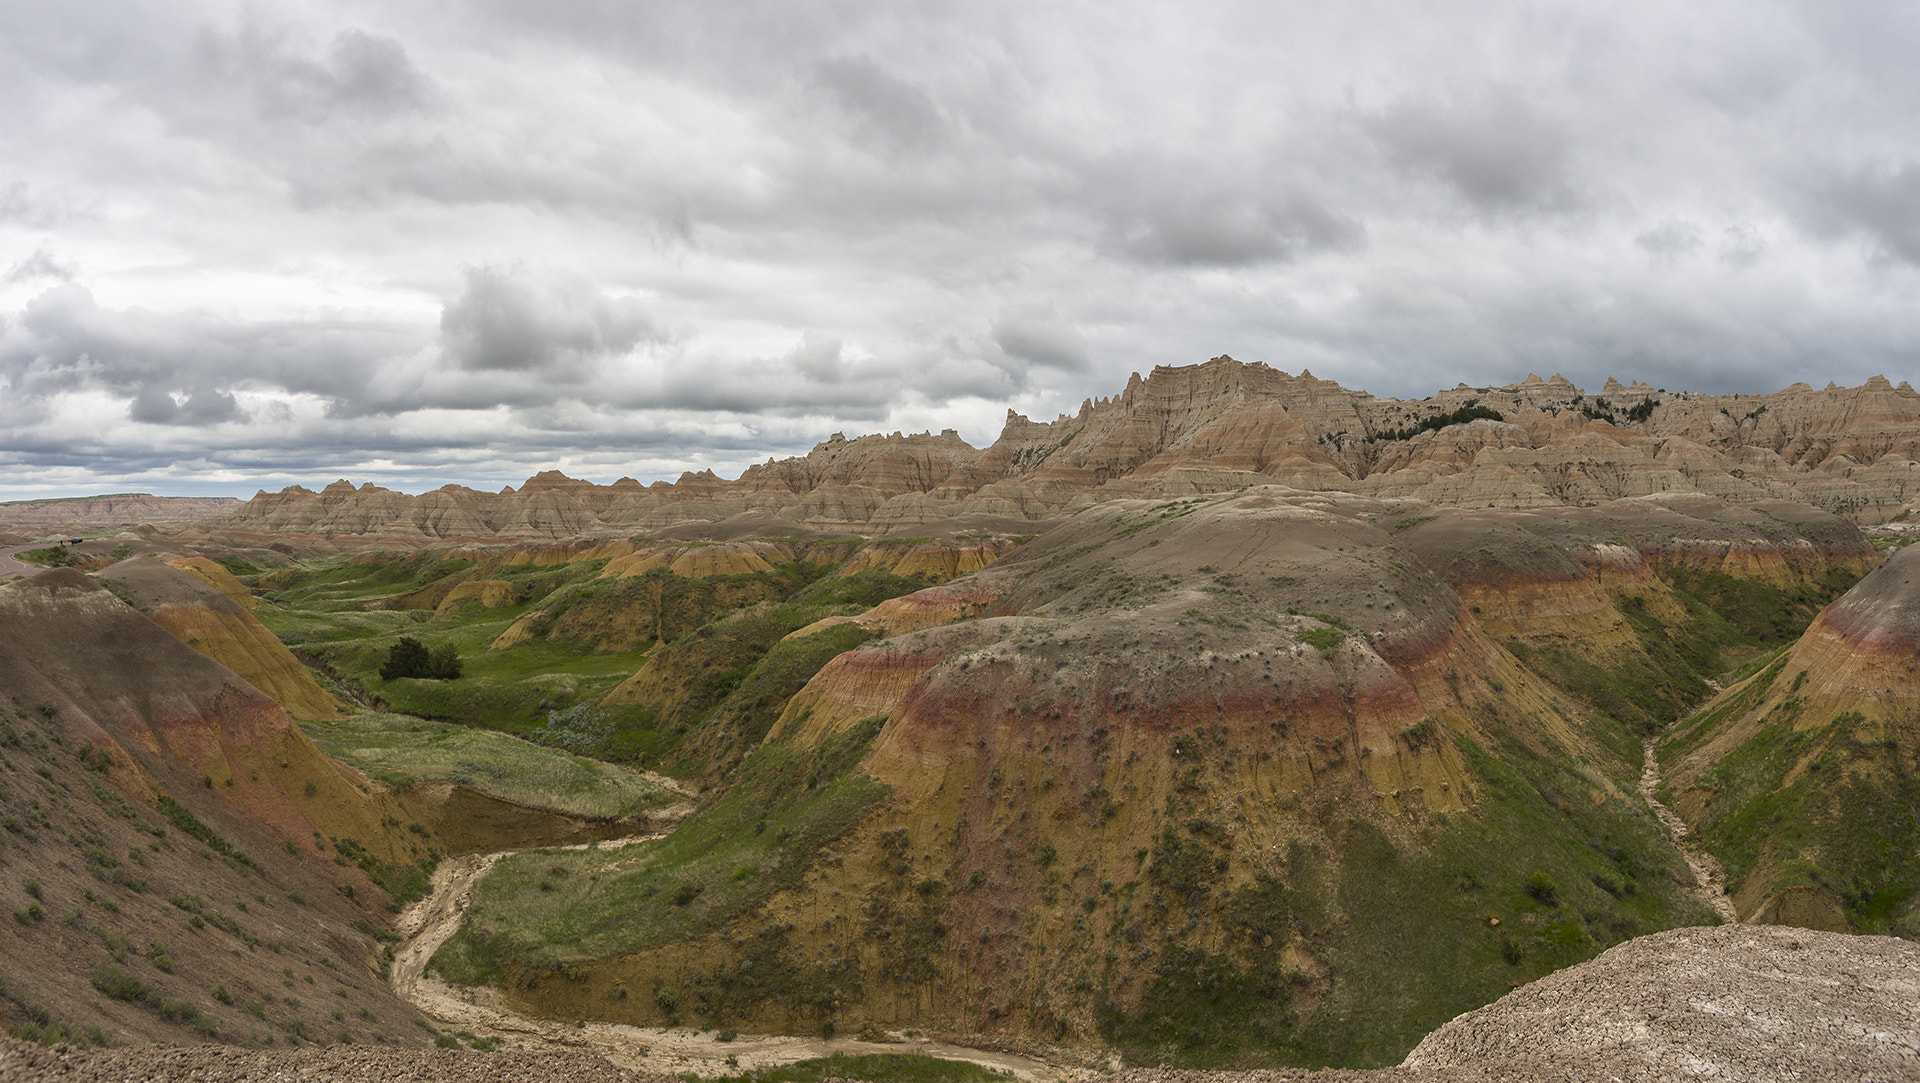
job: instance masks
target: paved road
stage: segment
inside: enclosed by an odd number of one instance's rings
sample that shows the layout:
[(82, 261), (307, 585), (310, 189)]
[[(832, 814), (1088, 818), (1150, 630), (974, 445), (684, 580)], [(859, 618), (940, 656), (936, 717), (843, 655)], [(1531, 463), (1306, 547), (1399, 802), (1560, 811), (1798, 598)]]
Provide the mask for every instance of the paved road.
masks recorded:
[(46, 547), (47, 542), (0, 549), (0, 581), (36, 574), (46, 569), (27, 564), (15, 559), (15, 554)]

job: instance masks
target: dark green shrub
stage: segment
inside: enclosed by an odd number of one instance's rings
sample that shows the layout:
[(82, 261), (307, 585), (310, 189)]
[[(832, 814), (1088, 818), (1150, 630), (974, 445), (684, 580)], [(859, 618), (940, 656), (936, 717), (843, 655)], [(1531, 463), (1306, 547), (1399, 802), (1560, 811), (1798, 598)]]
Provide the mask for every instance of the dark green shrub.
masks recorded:
[(390, 648), (386, 662), (380, 667), (379, 674), (382, 679), (417, 678), (445, 680), (459, 678), (463, 671), (463, 664), (454, 645), (449, 642), (431, 650), (418, 640), (411, 637), (400, 637)]

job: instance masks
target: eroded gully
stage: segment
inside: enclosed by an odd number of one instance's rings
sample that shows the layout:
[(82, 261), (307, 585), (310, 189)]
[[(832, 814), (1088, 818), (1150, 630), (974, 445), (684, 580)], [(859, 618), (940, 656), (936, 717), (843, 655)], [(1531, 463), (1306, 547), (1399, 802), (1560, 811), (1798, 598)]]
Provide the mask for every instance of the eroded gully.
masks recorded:
[[(404, 909), (397, 923), (401, 937), (390, 972), (393, 991), (443, 1028), (498, 1040), (506, 1049), (554, 1046), (597, 1052), (618, 1065), (638, 1071), (708, 1075), (735, 1074), (838, 1053), (915, 1053), (982, 1065), (1034, 1083), (1074, 1079), (1094, 1074), (1088, 1070), (1016, 1055), (914, 1039), (886, 1043), (787, 1035), (740, 1035), (730, 1042), (690, 1028), (653, 1028), (593, 1021), (570, 1023), (526, 1017), (505, 1007), (496, 989), (455, 986), (425, 972), (428, 960), (457, 931), (479, 880), (500, 859), (520, 851), (511, 850), (446, 859), (435, 869), (428, 896)], [(658, 834), (557, 848), (575, 850), (643, 845), (667, 836)]]
[(1654, 737), (1643, 740), (1643, 770), (1639, 787), (1643, 797), (1665, 828), (1676, 848), (1684, 858), (1695, 878), (1694, 894), (1719, 915), (1723, 923), (1736, 924), (1739, 919), (1726, 893), (1724, 873), (1717, 859), (1687, 842), (1689, 829), (1681, 818), (1657, 799), (1656, 792), (1661, 781)]

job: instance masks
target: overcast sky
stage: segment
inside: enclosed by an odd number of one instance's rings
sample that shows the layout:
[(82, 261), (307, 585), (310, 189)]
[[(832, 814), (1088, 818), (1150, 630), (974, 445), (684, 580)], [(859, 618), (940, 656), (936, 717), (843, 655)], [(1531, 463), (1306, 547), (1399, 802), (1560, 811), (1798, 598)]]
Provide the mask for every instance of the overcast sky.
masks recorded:
[(996, 438), (1007, 408), (1046, 418), (1122, 388), (1128, 373), (1227, 354), (1393, 396), (1560, 372), (1593, 389), (1608, 376), (1716, 391), (1770, 392), (1792, 382), (1915, 377), (1920, 317), (1920, 5), (1888, 2), (1340, 3), (910, 3), (564, 0), (443, 3), (0, 3), (0, 500), (118, 490), (233, 495), (343, 477), (417, 491), (452, 481), (492, 488), (552, 467), (599, 481), (666, 478), (802, 452), (828, 434), (954, 428), (977, 446)]

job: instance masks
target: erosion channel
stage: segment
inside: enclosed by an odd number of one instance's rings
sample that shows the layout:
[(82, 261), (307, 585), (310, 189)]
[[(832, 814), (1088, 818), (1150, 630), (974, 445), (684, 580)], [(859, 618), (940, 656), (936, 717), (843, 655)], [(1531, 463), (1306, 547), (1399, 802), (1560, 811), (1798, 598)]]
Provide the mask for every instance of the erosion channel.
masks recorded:
[[(397, 995), (446, 1028), (497, 1040), (508, 1049), (549, 1047), (591, 1050), (626, 1068), (660, 1073), (737, 1074), (835, 1054), (911, 1053), (978, 1064), (1026, 1081), (1051, 1081), (1093, 1074), (1085, 1069), (1049, 1063), (1028, 1057), (912, 1038), (884, 1042), (783, 1035), (741, 1035), (723, 1042), (714, 1034), (690, 1028), (653, 1028), (589, 1021), (572, 1023), (532, 1018), (504, 1009), (491, 989), (458, 987), (425, 972), (430, 958), (458, 929), (479, 880), (501, 859), (522, 850), (506, 850), (446, 859), (434, 870), (429, 895), (405, 908), (397, 923), (403, 939), (395, 952), (390, 981)], [(610, 849), (652, 843), (668, 837), (663, 833), (543, 849)], [(681, 816), (692, 809), (683, 804)]]

